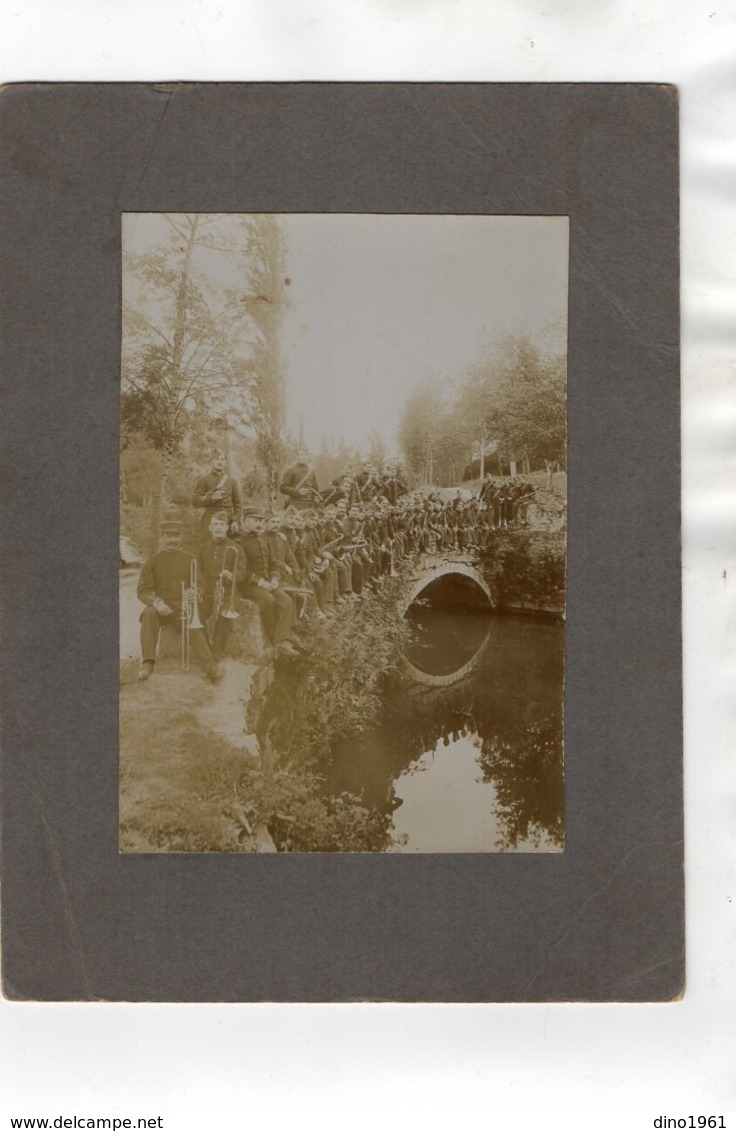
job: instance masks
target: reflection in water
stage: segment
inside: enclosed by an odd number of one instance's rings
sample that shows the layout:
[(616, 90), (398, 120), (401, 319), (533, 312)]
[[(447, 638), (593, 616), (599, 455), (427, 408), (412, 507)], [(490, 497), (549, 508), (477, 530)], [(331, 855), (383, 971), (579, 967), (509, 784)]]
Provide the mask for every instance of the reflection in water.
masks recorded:
[(563, 844), (562, 702), (564, 636), (560, 624), (496, 614), (460, 607), (453, 610), (421, 606), (410, 611), (417, 635), (409, 659), (421, 670), (445, 675), (477, 656), (477, 660), (459, 682), (440, 688), (406, 685), (393, 689), (387, 696), (379, 727), (333, 747), (331, 789), (361, 795), (365, 804), (386, 814), (388, 834), (397, 841), (388, 850), (411, 852), (560, 851)]
[[(396, 780), (395, 791), (400, 803), (393, 816), (393, 835), (398, 841), (389, 851), (438, 852), (488, 852), (490, 846), (500, 851), (511, 846), (507, 842), (502, 811), (493, 779), (486, 782), (479, 774), (477, 738), (461, 737), (457, 740), (439, 742), (433, 751), (426, 753)], [(545, 829), (535, 826), (525, 838), (515, 840), (514, 851), (554, 851), (559, 847)]]
[(414, 629), (414, 640), (407, 653), (408, 661), (420, 671), (435, 676), (447, 676), (461, 669), (475, 657), (489, 635), (488, 617), (479, 614), (477, 610), (462, 608), (452, 611), (417, 602), (408, 610), (407, 619)]

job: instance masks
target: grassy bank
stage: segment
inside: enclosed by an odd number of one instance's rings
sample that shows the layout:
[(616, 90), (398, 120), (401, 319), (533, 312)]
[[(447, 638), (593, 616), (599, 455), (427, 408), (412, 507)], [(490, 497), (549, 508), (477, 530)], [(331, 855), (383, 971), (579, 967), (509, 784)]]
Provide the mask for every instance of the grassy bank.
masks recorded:
[[(276, 680), (261, 679), (263, 671), (230, 658), (224, 686), (212, 687), (197, 673), (181, 673), (174, 664), (158, 666), (150, 682), (137, 682), (135, 661), (126, 662), (121, 669), (120, 710), (120, 849), (129, 852), (251, 852), (277, 848), (284, 851), (376, 851), (386, 846), (387, 820), (347, 794), (332, 798), (323, 789), (331, 741), (370, 726), (380, 705), (382, 679), (397, 663), (406, 628), (396, 617), (393, 593), (387, 592), (367, 602), (344, 608), (340, 617), (326, 625), (309, 628), (302, 637), (302, 657), (277, 661)], [(240, 731), (257, 731), (262, 757), (258, 761), (238, 742), (234, 727), (222, 731), (222, 718), (239, 709)]]

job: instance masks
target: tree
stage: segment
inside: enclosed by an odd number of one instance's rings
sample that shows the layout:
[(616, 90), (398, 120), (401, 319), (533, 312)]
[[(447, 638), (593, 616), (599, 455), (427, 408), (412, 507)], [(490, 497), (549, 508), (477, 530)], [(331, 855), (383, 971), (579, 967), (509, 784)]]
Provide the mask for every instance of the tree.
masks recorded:
[(253, 333), (243, 314), (242, 296), (233, 288), (219, 281), (216, 263), (218, 255), (229, 254), (228, 232), (222, 233), (222, 224), (229, 219), (191, 214), (162, 214), (156, 218), (160, 238), (144, 252), (124, 256), (125, 294), (123, 325), (121, 418), (123, 445), (135, 431), (146, 437), (161, 455), (153, 490), (150, 541), (154, 548), (170, 469), (193, 422), (229, 412), (244, 413), (248, 399), (248, 384), (245, 361)]
[(506, 451), (512, 456), (523, 457), (530, 464), (564, 463), (566, 444), (566, 368), (564, 357), (544, 358), (536, 347), (525, 339), (512, 339), (505, 344), (505, 368), (501, 394), (500, 428)]
[(278, 217), (266, 214), (239, 217), (240, 235), (239, 254), (243, 265), (247, 291), (244, 304), (255, 328), (255, 333), (247, 365), (251, 398), (248, 420), (254, 430), (257, 440), (257, 457), (264, 470), (271, 502), (277, 497), (280, 469), (283, 462), (285, 445), (285, 379), (281, 343), (281, 332), (286, 309), (285, 242), (282, 224)]
[(407, 464), (411, 471), (425, 484), (434, 484), (438, 450), (443, 435), (446, 406), (439, 379), (433, 378), (424, 381), (408, 395), (399, 427), (399, 441)]
[(369, 433), (368, 442), (368, 458), (378, 469), (382, 466), (386, 460), (388, 455), (387, 447), (384, 438), (374, 426)]
[(497, 364), (491, 359), (480, 359), (469, 367), (460, 385), (457, 403), (457, 415), (467, 439), (471, 464), (474, 459), (476, 450), (478, 454), (480, 479), (484, 477), (486, 469), (486, 455), (490, 442), (497, 439), (499, 424), (497, 415), (500, 397), (499, 390), (501, 375)]
[(491, 445), (495, 446), (501, 474), (504, 461), (523, 461), (525, 470), (555, 461), (564, 462), (566, 439), (566, 369), (564, 356), (543, 355), (537, 345), (524, 337), (510, 337), (498, 344), (495, 350), (470, 366), (462, 381), (458, 401), (459, 415), (472, 431), (481, 459), (481, 476), (485, 469), (485, 454)]

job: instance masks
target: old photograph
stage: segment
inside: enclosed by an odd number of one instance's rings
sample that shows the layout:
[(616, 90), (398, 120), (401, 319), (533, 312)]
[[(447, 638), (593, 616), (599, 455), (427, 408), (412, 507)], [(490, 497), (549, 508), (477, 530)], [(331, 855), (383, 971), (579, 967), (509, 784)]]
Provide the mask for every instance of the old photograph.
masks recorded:
[(390, 853), (551, 853), (564, 851), (564, 631), (566, 594), (568, 219), (564, 216), (125, 213), (122, 222), (122, 336), (120, 410), (120, 851), (127, 853), (385, 852)]

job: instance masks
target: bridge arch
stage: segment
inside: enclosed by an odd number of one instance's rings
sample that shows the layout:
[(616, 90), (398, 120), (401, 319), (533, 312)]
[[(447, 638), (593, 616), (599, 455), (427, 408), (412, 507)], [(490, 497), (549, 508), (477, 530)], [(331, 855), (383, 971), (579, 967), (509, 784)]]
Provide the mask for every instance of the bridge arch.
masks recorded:
[(410, 578), (403, 599), (403, 605), (402, 614), (406, 612), (410, 606), (425, 589), (438, 579), (455, 575), (466, 577), (472, 580), (485, 595), (490, 605), (493, 605), (493, 598), (489, 587), (483, 575), (472, 565), (466, 562), (442, 560), (436, 563), (423, 565)]
[[(457, 576), (468, 578), (485, 596), (490, 606), (493, 606), (493, 598), (488, 584), (483, 576), (471, 562), (444, 558), (428, 559), (419, 562), (408, 579), (402, 598), (402, 615), (404, 615), (412, 604), (428, 587), (441, 578)], [(404, 657), (404, 670), (414, 683), (428, 687), (447, 687), (459, 681), (475, 667), (488, 645), (491, 634), (490, 625), (486, 636), (473, 655), (460, 667), (451, 673), (433, 674), (423, 670), (411, 661), (408, 657)]]

